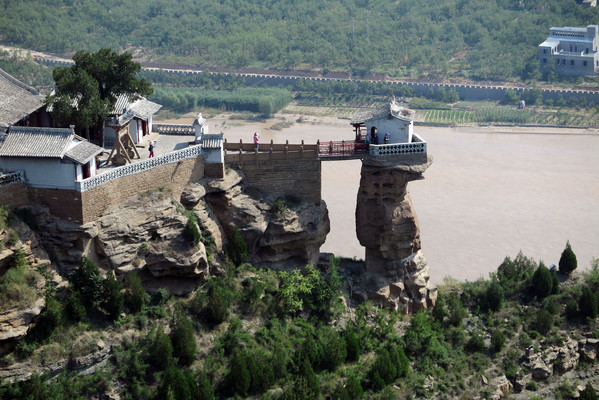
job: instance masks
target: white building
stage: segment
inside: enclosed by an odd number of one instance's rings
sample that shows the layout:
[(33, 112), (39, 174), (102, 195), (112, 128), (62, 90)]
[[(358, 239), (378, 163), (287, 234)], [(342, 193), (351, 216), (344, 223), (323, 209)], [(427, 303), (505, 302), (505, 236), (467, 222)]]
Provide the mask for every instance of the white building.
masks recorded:
[(44, 188), (76, 189), (76, 182), (96, 175), (97, 166), (95, 157), (103, 152), (103, 148), (93, 144), (79, 136), (75, 135), (72, 128), (46, 128), (13, 126), (8, 128), (8, 133), (0, 144), (0, 168), (6, 172), (23, 171), (25, 175), (25, 181), (29, 186)]
[(121, 94), (117, 100), (110, 115), (106, 120), (104, 131), (104, 144), (110, 146), (115, 144), (117, 131), (128, 125), (128, 133), (136, 144), (142, 142), (144, 136), (149, 135), (152, 131), (152, 116), (157, 113), (162, 106), (158, 104), (141, 97), (131, 102), (130, 94)]
[(553, 67), (555, 71), (562, 74), (581, 75), (597, 75), (599, 72), (599, 54), (598, 50), (599, 42), (599, 25), (590, 25), (585, 28), (567, 27), (551, 27), (548, 38), (538, 46), (538, 57), (541, 69), (546, 70)]
[[(385, 136), (388, 135), (388, 143), (408, 143), (412, 142), (413, 130), (413, 120), (415, 115), (415, 111), (403, 107), (393, 101), (388, 104), (375, 110), (355, 115), (350, 122), (354, 127), (357, 139), (361, 141), (368, 132), (372, 144), (383, 144)], [(374, 137), (375, 133), (379, 143), (375, 143)], [(364, 132), (361, 131), (365, 128)]]

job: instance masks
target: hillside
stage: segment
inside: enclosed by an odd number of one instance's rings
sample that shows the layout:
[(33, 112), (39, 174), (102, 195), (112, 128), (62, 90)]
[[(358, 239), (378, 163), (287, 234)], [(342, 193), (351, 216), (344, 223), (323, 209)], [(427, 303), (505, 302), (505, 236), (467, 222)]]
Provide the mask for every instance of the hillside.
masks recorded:
[(585, 26), (598, 23), (599, 11), (595, 8), (583, 8), (573, 0), (524, 1), (498, 0), (481, 2), (474, 0), (442, 0), (435, 2), (381, 0), (319, 1), (226, 1), (108, 0), (101, 3), (79, 0), (1, 0), (0, 5), (0, 42), (38, 50), (71, 54), (77, 50), (97, 50), (103, 46), (129, 50), (146, 60), (179, 62), (206, 67), (241, 67), (345, 71), (360, 75), (370, 72), (383, 72), (393, 76), (450, 76), (478, 80), (528, 79), (536, 76), (536, 47), (544, 40), (551, 26)]
[[(599, 349), (596, 290), (599, 286), (599, 263), (584, 275), (551, 272), (543, 265), (519, 253), (514, 259), (507, 257), (489, 280), (461, 283), (447, 281), (433, 310), (422, 310), (410, 318), (352, 296), (352, 288), (361, 278), (360, 265), (356, 261), (333, 259), (329, 268), (306, 267), (304, 271), (273, 271), (243, 262), (243, 245), (227, 246), (229, 259), (217, 265), (214, 261), (223, 257), (223, 248), (212, 247), (212, 276), (187, 295), (173, 296), (163, 289), (148, 292), (141, 286), (140, 274), (132, 270), (119, 281), (85, 258), (69, 277), (69, 287), (55, 288), (45, 267), (34, 266), (28, 249), (36, 236), (14, 215), (2, 213), (0, 243), (15, 255), (3, 256), (8, 270), (0, 279), (1, 293), (30, 292), (45, 278), (47, 286), (22, 300), (45, 298), (46, 305), (34, 327), (13, 351), (0, 357), (0, 399), (215, 399), (242, 398), (312, 400), (330, 397), (334, 399), (502, 399), (586, 398), (599, 385), (596, 359)], [(145, 195), (152, 203), (175, 204), (167, 192)], [(569, 252), (563, 267), (576, 265)], [(13, 306), (3, 302), (2, 314)]]

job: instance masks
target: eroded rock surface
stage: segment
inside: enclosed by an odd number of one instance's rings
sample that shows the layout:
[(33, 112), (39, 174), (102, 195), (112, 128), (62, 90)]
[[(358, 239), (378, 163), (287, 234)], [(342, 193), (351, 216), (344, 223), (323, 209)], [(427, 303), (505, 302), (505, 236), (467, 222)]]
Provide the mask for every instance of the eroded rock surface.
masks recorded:
[(368, 157), (363, 160), (360, 185), (357, 201), (356, 218), (356, 228), (358, 240), (366, 249), (366, 271), (369, 283), (366, 289), (369, 297), (387, 306), (394, 308), (402, 307), (409, 312), (434, 305), (437, 295), (436, 287), (429, 282), (430, 276), (429, 266), (421, 251), (420, 234), (418, 223), (407, 188), (408, 181), (423, 179), (423, 174), (433, 160), (421, 156), (388, 157)]

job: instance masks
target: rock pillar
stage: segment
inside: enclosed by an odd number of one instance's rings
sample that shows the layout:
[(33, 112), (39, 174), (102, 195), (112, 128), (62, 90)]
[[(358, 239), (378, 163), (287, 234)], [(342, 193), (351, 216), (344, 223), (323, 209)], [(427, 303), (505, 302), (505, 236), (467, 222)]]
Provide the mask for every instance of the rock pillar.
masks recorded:
[(411, 312), (434, 305), (437, 294), (436, 288), (429, 282), (430, 276), (428, 264), (421, 251), (419, 226), (407, 188), (408, 182), (421, 179), (433, 160), (422, 155), (404, 155), (400, 156), (370, 156), (364, 159), (362, 164), (360, 186), (357, 198), (356, 221), (357, 238), (366, 249), (367, 295), (391, 308), (404, 308), (406, 312)]

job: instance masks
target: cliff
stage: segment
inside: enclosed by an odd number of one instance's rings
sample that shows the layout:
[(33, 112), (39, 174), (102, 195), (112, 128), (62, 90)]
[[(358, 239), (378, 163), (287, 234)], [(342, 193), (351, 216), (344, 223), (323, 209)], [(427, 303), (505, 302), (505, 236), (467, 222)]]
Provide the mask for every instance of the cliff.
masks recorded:
[(423, 179), (423, 174), (433, 161), (430, 157), (404, 155), (399, 158), (393, 157), (367, 157), (363, 159), (360, 184), (357, 198), (356, 219), (356, 230), (358, 239), (366, 250), (366, 276), (361, 278), (366, 296), (395, 309), (401, 308), (409, 313), (434, 305), (437, 295), (437, 288), (430, 283), (430, 272), (428, 263), (421, 251), (420, 232), (418, 223), (407, 188), (409, 181)]

